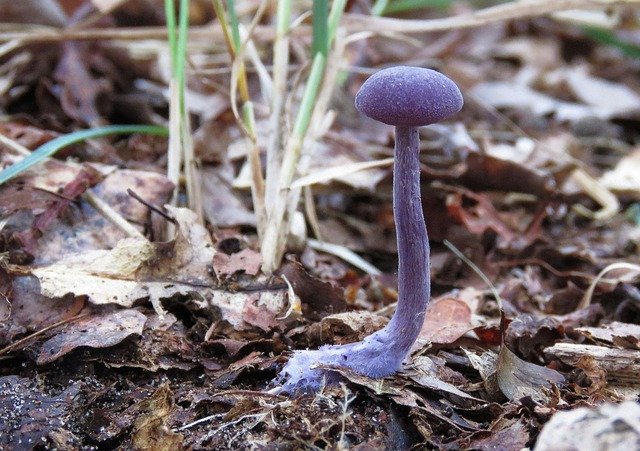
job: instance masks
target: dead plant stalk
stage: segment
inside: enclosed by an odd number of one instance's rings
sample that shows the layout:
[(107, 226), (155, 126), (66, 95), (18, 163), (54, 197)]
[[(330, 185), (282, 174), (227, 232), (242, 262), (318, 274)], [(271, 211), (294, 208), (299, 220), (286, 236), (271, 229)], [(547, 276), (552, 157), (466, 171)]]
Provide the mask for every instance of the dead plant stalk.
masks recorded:
[[(602, 9), (620, 5), (640, 5), (640, 0), (531, 0), (512, 2), (483, 9), (472, 13), (439, 19), (413, 20), (387, 18), (350, 14), (345, 14), (343, 24), (347, 32), (368, 31), (376, 33), (382, 30), (386, 32), (415, 33), (443, 31), (455, 29), (478, 27), (501, 21), (543, 16), (557, 12), (575, 9)], [(111, 40), (134, 41), (148, 39), (167, 39), (166, 27), (107, 28), (76, 30), (61, 30), (53, 27), (33, 26), (29, 27), (21, 26), (17, 31), (13, 24), (0, 24), (0, 28), (8, 29), (13, 31), (0, 32), (0, 43), (18, 39), (23, 43), (38, 42), (59, 42), (71, 40)], [(208, 26), (190, 28), (189, 39), (192, 43), (199, 40), (209, 40), (222, 41), (223, 37), (221, 30)], [(272, 26), (261, 25), (254, 28), (253, 37), (257, 42), (269, 42), (276, 39), (277, 34)], [(311, 31), (310, 26), (301, 26), (290, 32), (291, 37), (308, 37)]]

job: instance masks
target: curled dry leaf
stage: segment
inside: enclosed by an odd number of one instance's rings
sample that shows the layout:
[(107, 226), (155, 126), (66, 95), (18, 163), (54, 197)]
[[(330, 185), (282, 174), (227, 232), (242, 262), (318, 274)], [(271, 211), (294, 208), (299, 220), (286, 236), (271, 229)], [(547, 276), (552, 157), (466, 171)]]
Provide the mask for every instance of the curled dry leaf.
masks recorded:
[(530, 439), (530, 431), (523, 419), (510, 419), (502, 418), (493, 424), (489, 431), (475, 434), (471, 442), (468, 447), (472, 449), (509, 451), (518, 451), (526, 449), (526, 445)]
[(105, 77), (97, 77), (92, 74), (91, 70), (96, 68), (88, 67), (92, 59), (98, 58), (95, 48), (91, 48), (88, 44), (70, 41), (62, 44), (62, 54), (55, 71), (54, 76), (60, 87), (60, 103), (65, 113), (74, 120), (87, 125), (94, 126), (104, 123), (103, 114), (105, 107), (105, 100), (111, 98), (110, 94), (113, 92), (113, 83)]
[(502, 346), (499, 355), (489, 351), (479, 355), (464, 350), (472, 365), (479, 373), (485, 383), (485, 387), (490, 394), (495, 395), (498, 390), (510, 400), (517, 400), (529, 395), (533, 399), (539, 401), (545, 401), (544, 387), (549, 388), (551, 384), (558, 385), (564, 383), (564, 378), (561, 374), (554, 370), (527, 362), (521, 359), (506, 347)]
[(90, 301), (96, 304), (116, 303), (125, 307), (130, 307), (134, 301), (150, 295), (153, 282), (141, 283), (136, 280), (135, 275), (139, 268), (154, 256), (154, 247), (152, 243), (141, 239), (129, 238), (120, 241), (116, 247), (110, 251), (98, 250), (72, 255), (54, 264), (32, 269), (32, 274), (39, 279), (42, 295), (49, 297), (62, 297), (69, 293), (88, 296)]
[(178, 222), (178, 228), (174, 240), (166, 243), (152, 243), (144, 239), (130, 238), (121, 240), (113, 250), (96, 250), (70, 256), (54, 264), (33, 269), (31, 273), (40, 280), (42, 294), (49, 297), (61, 297), (68, 293), (88, 296), (90, 301), (95, 304), (115, 303), (125, 307), (131, 307), (135, 301), (148, 298), (158, 312), (162, 312), (160, 301), (178, 294), (194, 296), (201, 301), (203, 306), (212, 307), (218, 310), (220, 317), (239, 330), (255, 327), (268, 331), (281, 325), (276, 319), (286, 306), (286, 289), (266, 289), (230, 292), (218, 288), (210, 272), (211, 265), (216, 252), (207, 230), (197, 222), (195, 213), (187, 209), (166, 207)]
[(514, 82), (495, 81), (497, 82), (482, 82), (475, 86), (471, 91), (473, 95), (483, 102), (495, 108), (502, 109), (528, 109), (536, 116), (545, 116), (553, 113), (558, 121), (575, 122), (593, 117), (607, 119), (621, 115), (626, 116), (630, 111), (627, 101), (623, 102), (623, 109), (611, 104), (585, 104), (563, 101), (535, 90), (525, 84)]
[(636, 200), (640, 199), (640, 148), (636, 148), (631, 150), (629, 154), (622, 158), (613, 169), (606, 171), (599, 180), (604, 187), (616, 193), (623, 194)]
[(428, 357), (420, 356), (414, 359), (411, 365), (401, 373), (407, 376), (421, 387), (438, 392), (438, 394), (444, 396), (459, 405), (469, 407), (474, 404), (483, 402), (482, 400), (468, 394), (461, 390), (450, 382), (444, 380), (440, 372), (452, 371), (446, 368), (442, 363), (437, 363)]
[(588, 74), (588, 69), (583, 66), (579, 66), (566, 69), (562, 74), (573, 94), (581, 101), (586, 104), (598, 109), (600, 116), (611, 117), (632, 117), (634, 113), (637, 115), (640, 111), (640, 94), (624, 84), (608, 81)]
[(533, 399), (539, 401), (544, 401), (546, 397), (542, 388), (549, 388), (552, 384), (557, 386), (563, 383), (565, 379), (560, 373), (552, 369), (530, 363), (521, 359), (505, 346), (503, 346), (498, 356), (496, 371), (497, 384), (504, 395), (511, 400), (517, 400), (529, 395)]
[(452, 298), (442, 298), (444, 299), (434, 300), (428, 306), (422, 328), (418, 337), (412, 348), (412, 353), (429, 343), (434, 343), (447, 344), (455, 341), (467, 332), (473, 328), (471, 310), (468, 305), (464, 301)]
[(177, 293), (183, 294), (198, 291), (200, 285), (210, 285), (212, 279), (207, 269), (215, 252), (209, 234), (201, 225), (197, 224), (195, 214), (187, 209), (170, 209), (179, 225), (175, 239), (171, 242), (154, 244), (144, 239), (132, 238), (121, 240), (113, 250), (96, 250), (70, 256), (51, 265), (33, 269), (32, 273), (40, 280), (42, 293), (49, 297), (61, 297), (68, 293), (89, 296), (90, 301), (96, 304), (115, 303), (129, 308), (137, 300), (147, 297), (158, 307), (160, 298), (167, 298)]
[(302, 300), (304, 316), (311, 320), (317, 320), (327, 315), (344, 311), (347, 307), (342, 290), (326, 282), (324, 282), (308, 274), (299, 263), (287, 262), (279, 269), (278, 274), (286, 277), (290, 282), (296, 294)]
[(81, 319), (73, 323), (64, 330), (45, 342), (42, 347), (36, 362), (40, 365), (50, 363), (79, 347), (104, 348), (116, 345), (132, 334), (141, 335), (147, 319), (145, 315), (135, 310), (127, 309), (104, 315), (97, 315)]
[[(345, 312), (326, 316), (320, 321), (319, 328), (319, 338), (321, 343), (341, 344), (360, 340), (385, 326), (389, 322), (387, 318), (368, 312)], [(310, 333), (313, 333), (314, 325), (312, 325)]]
[(214, 168), (210, 166), (203, 169), (202, 178), (202, 183), (203, 197), (209, 200), (203, 206), (206, 219), (211, 223), (221, 227), (235, 227), (241, 225), (250, 225), (255, 226), (256, 222), (255, 215), (247, 208), (240, 195), (231, 185), (229, 178), (232, 178), (232, 167), (222, 165)]
[(68, 320), (80, 313), (86, 304), (86, 300), (81, 297), (48, 298), (40, 294), (40, 286), (37, 279), (31, 276), (18, 276), (13, 279), (13, 289), (10, 298), (12, 309), (12, 315), (9, 322), (12, 326), (24, 327), (28, 330), (35, 331), (44, 328), (60, 321)]

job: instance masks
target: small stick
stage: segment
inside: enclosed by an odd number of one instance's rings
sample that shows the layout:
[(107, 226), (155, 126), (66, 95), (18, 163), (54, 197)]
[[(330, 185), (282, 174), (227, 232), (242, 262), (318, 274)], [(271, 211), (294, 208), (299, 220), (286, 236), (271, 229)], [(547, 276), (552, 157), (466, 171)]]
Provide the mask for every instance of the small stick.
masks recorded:
[(86, 313), (78, 315), (69, 319), (62, 320), (58, 322), (46, 327), (23, 338), (11, 344), (0, 350), (0, 355), (6, 354), (10, 352), (14, 349), (20, 346), (24, 343), (47, 332), (48, 331), (60, 326), (83, 318), (88, 316), (93, 312), (86, 312)]

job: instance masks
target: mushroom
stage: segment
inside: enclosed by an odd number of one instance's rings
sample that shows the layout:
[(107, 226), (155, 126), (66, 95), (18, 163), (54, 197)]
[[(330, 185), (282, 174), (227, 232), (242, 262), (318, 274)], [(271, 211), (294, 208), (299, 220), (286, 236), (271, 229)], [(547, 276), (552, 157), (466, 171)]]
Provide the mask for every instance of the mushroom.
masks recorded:
[(324, 381), (330, 383), (337, 381), (338, 375), (325, 367), (343, 367), (372, 378), (386, 377), (396, 372), (408, 354), (422, 327), (430, 293), (429, 243), (422, 208), (420, 190), (420, 172), (418, 127), (431, 124), (449, 117), (459, 111), (463, 104), (462, 95), (453, 81), (436, 71), (417, 67), (399, 66), (378, 71), (364, 83), (355, 98), (356, 108), (369, 117), (395, 127), (396, 137), (393, 188), (393, 204), (398, 246), (398, 299), (396, 311), (388, 324), (382, 329), (366, 337), (363, 341), (342, 345), (325, 345), (316, 350), (295, 351), (277, 378), (280, 388), (275, 390), (290, 393), (317, 391)]

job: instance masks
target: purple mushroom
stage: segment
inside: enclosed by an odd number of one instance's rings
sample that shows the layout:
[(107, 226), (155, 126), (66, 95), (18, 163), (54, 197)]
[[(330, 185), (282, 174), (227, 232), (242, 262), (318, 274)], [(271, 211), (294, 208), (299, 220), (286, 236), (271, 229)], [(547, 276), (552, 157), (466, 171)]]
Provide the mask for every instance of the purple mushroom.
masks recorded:
[(464, 103), (457, 85), (448, 78), (436, 71), (416, 67), (398, 66), (379, 71), (367, 80), (356, 95), (355, 102), (357, 109), (371, 118), (396, 127), (395, 161), (393, 187), (393, 203), (397, 237), (399, 266), (398, 271), (399, 284), (397, 309), (386, 327), (366, 337), (363, 341), (344, 345), (326, 345), (316, 350), (296, 350), (277, 378), (281, 391), (289, 393), (312, 392), (317, 390), (323, 382), (332, 383), (338, 379), (337, 373), (317, 366), (345, 367), (372, 378), (386, 377), (396, 372), (408, 354), (421, 329), (430, 295), (429, 243), (422, 208), (420, 190), (419, 139), (418, 127), (434, 123), (449, 117), (459, 111)]

